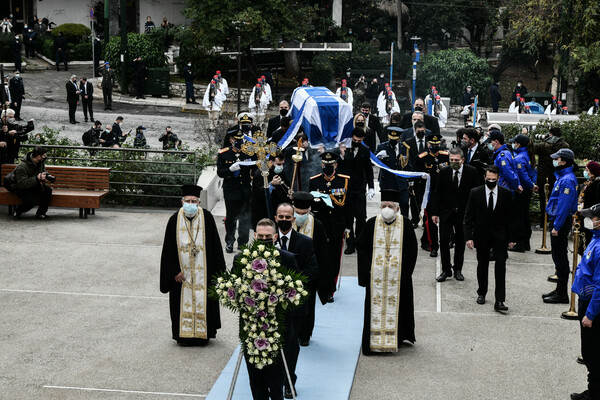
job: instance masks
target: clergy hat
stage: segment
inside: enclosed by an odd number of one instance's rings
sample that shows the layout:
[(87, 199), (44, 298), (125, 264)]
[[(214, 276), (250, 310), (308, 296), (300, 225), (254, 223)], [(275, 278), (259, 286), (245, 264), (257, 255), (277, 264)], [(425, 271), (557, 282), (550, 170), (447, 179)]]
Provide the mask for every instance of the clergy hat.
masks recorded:
[(337, 156), (334, 152), (330, 151), (324, 151), (320, 156), (323, 164), (330, 165), (328, 164), (333, 164), (337, 162)]
[(400, 201), (400, 192), (396, 190), (386, 189), (385, 190), (381, 190), (381, 201), (394, 202), (399, 203)]
[(199, 198), (200, 197), (200, 193), (203, 188), (199, 186), (195, 185), (183, 185), (181, 188), (182, 193), (182, 197), (189, 196), (194, 196)]
[(440, 134), (431, 134), (426, 137), (426, 141), (431, 144), (438, 145), (441, 143), (442, 137)]
[(311, 207), (314, 197), (313, 195), (307, 192), (302, 191), (298, 191), (293, 193), (292, 197), (292, 201), (295, 208), (303, 209), (307, 209)]

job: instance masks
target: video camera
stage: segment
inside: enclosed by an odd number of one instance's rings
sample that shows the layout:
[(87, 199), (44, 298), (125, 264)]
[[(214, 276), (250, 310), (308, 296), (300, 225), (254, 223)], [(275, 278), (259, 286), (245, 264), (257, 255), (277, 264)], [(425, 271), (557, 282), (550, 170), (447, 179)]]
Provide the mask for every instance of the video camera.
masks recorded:
[(55, 183), (56, 179), (56, 177), (52, 175), (51, 175), (48, 173), (47, 172), (45, 178), (48, 182), (53, 183)]
[(549, 134), (536, 134), (535, 137), (536, 140), (546, 140), (549, 136)]

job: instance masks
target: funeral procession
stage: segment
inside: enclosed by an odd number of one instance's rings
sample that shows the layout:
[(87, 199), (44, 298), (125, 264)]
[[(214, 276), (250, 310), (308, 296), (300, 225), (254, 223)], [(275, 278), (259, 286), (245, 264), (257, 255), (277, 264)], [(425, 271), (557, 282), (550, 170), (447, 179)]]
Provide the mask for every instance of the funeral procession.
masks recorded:
[(211, 400), (477, 400), (600, 400), (600, 28), (600, 3), (596, 0), (547, 1), (531, 0), (351, 0), (88, 0), (2, 0), (0, 10), (0, 400), (160, 400), (196, 398)]

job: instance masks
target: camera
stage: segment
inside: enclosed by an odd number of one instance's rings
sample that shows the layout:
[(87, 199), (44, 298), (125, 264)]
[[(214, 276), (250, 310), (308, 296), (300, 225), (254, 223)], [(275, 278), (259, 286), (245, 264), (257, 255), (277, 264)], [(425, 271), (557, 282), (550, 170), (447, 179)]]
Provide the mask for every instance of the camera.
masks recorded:
[(535, 139), (540, 140), (544, 140), (548, 138), (550, 136), (547, 134), (536, 134), (535, 137)]
[(47, 173), (46, 174), (46, 175), (45, 179), (51, 183), (55, 183), (56, 179), (56, 177)]

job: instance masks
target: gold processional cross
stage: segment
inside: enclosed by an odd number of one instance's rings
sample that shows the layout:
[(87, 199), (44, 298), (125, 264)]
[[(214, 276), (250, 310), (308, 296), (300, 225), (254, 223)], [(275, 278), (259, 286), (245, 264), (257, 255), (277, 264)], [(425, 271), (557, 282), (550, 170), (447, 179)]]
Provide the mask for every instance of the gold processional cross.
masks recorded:
[(264, 180), (264, 188), (268, 188), (269, 182), (268, 183), (269, 167), (267, 161), (267, 156), (270, 155), (274, 157), (280, 152), (280, 147), (275, 143), (269, 142), (262, 131), (259, 130), (253, 133), (252, 139), (254, 143), (247, 141), (242, 145), (242, 152), (250, 156), (256, 155), (257, 159), (256, 164), (260, 170)]

